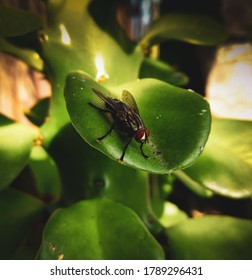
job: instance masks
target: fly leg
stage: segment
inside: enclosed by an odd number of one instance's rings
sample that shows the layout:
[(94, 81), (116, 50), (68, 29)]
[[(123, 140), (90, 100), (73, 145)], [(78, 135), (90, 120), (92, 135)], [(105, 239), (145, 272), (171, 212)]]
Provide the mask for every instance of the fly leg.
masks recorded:
[(97, 142), (100, 142), (110, 134), (111, 134), (112, 131), (114, 127), (115, 123), (116, 122), (114, 122), (108, 131), (102, 136), (96, 139)]
[(144, 142), (142, 142), (140, 146), (141, 153), (142, 155), (145, 159), (149, 159), (149, 156), (145, 155), (143, 151), (143, 146)]
[(124, 148), (123, 152), (119, 160), (119, 162), (123, 162), (123, 159), (126, 151), (133, 137), (131, 137)]
[[(100, 142), (111, 133), (114, 127), (115, 123), (116, 122), (114, 122), (109, 130), (102, 136), (96, 139), (97, 142)], [(103, 109), (98, 107), (90, 102), (88, 104), (98, 110), (104, 113), (111, 113), (111, 114), (113, 113), (109, 110)]]
[[(119, 160), (121, 162), (123, 162), (123, 159), (127, 149), (133, 137), (131, 137), (127, 143), (123, 151), (123, 153)], [(149, 159), (149, 156), (145, 155), (143, 151), (143, 147), (144, 141), (142, 144), (141, 142), (140, 148), (142, 156), (146, 159)]]

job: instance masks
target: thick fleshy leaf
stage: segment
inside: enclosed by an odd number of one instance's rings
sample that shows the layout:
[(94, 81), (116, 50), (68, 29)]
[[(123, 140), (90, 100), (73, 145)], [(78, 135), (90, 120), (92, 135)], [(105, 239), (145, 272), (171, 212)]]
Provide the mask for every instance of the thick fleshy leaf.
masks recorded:
[(251, 260), (252, 256), (252, 241), (251, 237), (252, 233), (252, 224), (251, 220), (240, 219), (224, 216), (205, 216), (205, 217), (193, 219), (189, 219), (173, 227), (167, 229), (167, 234), (169, 242), (169, 254), (172, 259), (186, 259), (190, 260), (194, 259), (201, 260), (207, 259), (224, 260), (236, 260), (240, 259), (242, 260), (247, 259)]
[(203, 149), (207, 140), (210, 128), (210, 111), (208, 103), (201, 96), (194, 92), (172, 86), (164, 82), (153, 79), (145, 79), (115, 87), (110, 92), (97, 83), (88, 75), (83, 72), (75, 72), (68, 75), (65, 87), (65, 97), (68, 111), (72, 122), (79, 134), (91, 145), (115, 160), (120, 158), (128, 138), (121, 137), (116, 130), (99, 143), (95, 139), (105, 134), (111, 126), (112, 121), (108, 114), (104, 114), (89, 104), (89, 102), (101, 108), (105, 108), (104, 103), (93, 91), (92, 88), (100, 91), (105, 95), (111, 94), (120, 99), (123, 90), (129, 91), (134, 97), (139, 108), (141, 116), (146, 126), (150, 131), (149, 143), (146, 143), (143, 148), (146, 155), (150, 157), (148, 160), (143, 157), (139, 148), (139, 144), (133, 139), (126, 152), (124, 159), (124, 164), (140, 169), (154, 173), (166, 174), (176, 169), (184, 168), (190, 164), (199, 156)]
[(150, 174), (149, 172), (148, 176), (149, 190), (149, 194), (151, 202), (152, 209), (155, 214), (156, 217), (160, 218), (164, 212), (165, 202), (170, 194), (172, 193), (173, 187), (173, 176), (162, 175), (154, 174)]
[(167, 40), (179, 40), (198, 45), (213, 45), (221, 43), (227, 39), (228, 34), (222, 25), (214, 19), (200, 14), (171, 13), (162, 16), (156, 21), (152, 24), (147, 32), (142, 39), (140, 43), (143, 47), (149, 47)]
[[(214, 119), (212, 125), (211, 133), (204, 152), (196, 162), (191, 166), (183, 171), (186, 177), (191, 181), (193, 181), (214, 192), (221, 195), (233, 198), (244, 198), (252, 196), (252, 161), (251, 146), (252, 140), (252, 122), (248, 121), (231, 120), (223, 119)], [(186, 179), (182, 181), (186, 184)]]
[[(139, 47), (125, 51), (114, 38), (108, 34), (110, 29), (114, 29), (115, 22), (106, 21), (106, 32), (101, 28), (91, 16), (90, 10), (97, 20), (101, 18), (97, 15), (95, 7), (99, 1), (92, 1), (88, 0), (80, 1), (74, 1), (68, 0), (63, 2), (57, 3), (54, 1), (49, 1), (48, 8), (51, 20), (49, 26), (41, 35), (41, 39), (43, 50), (43, 57), (47, 66), (50, 70), (49, 77), (52, 83), (53, 94), (50, 111), (50, 118), (43, 128), (42, 127), (46, 146), (54, 136), (69, 120), (66, 110), (62, 93), (66, 75), (70, 72), (76, 69), (82, 69), (89, 73), (92, 77), (104, 82), (107, 85), (113, 85), (137, 79), (139, 70), (143, 55)], [(104, 21), (104, 14), (108, 17), (107, 13), (99, 13)], [(115, 1), (109, 7), (114, 11)], [(126, 42), (125, 38), (120, 40)], [(128, 41), (128, 44), (133, 44)]]
[(41, 100), (31, 108), (30, 109), (25, 111), (25, 115), (31, 122), (37, 126), (41, 126), (46, 120), (48, 116), (49, 110), (50, 98), (45, 98)]
[(187, 84), (188, 82), (188, 78), (184, 73), (177, 71), (171, 66), (163, 61), (159, 60), (155, 60), (150, 58), (144, 58), (143, 62), (140, 69), (139, 78), (155, 78), (166, 82), (176, 86), (183, 86)]
[(6, 188), (16, 177), (20, 173), (27, 163), (29, 159), (29, 155), (32, 147), (33, 141), (38, 132), (33, 129), (25, 126), (19, 123), (14, 122), (1, 115), (0, 116), (0, 190)]
[(144, 226), (141, 221), (131, 209), (120, 204), (104, 199), (97, 199), (95, 200), (81, 201), (68, 208), (57, 210), (50, 218), (45, 228), (42, 244), (38, 254), (39, 259), (126, 259), (164, 259), (164, 254), (162, 248)]
[(30, 49), (26, 49), (18, 47), (12, 44), (5, 39), (0, 37), (0, 51), (3, 52), (10, 54), (21, 59), (22, 60), (35, 70), (42, 71), (44, 67), (44, 65), (43, 61), (40, 56), (36, 51)]
[(183, 170), (178, 170), (173, 173), (173, 175), (177, 177), (186, 187), (196, 194), (203, 197), (212, 197), (214, 194), (214, 192), (207, 188), (203, 185), (197, 180), (195, 180), (191, 177)]
[[(135, 46), (134, 42), (129, 40), (129, 39), (126, 35), (125, 37), (125, 32), (118, 23), (118, 13), (120, 13), (120, 5), (121, 3), (117, 0), (110, 0), (109, 3), (109, 9), (107, 9), (107, 2), (103, 0), (92, 0), (89, 5), (88, 7), (88, 11), (96, 23), (102, 30), (106, 32), (116, 40), (117, 42), (126, 53), (130, 53), (134, 50)], [(103, 12), (106, 10), (106, 13)]]
[(55, 201), (59, 196), (61, 192), (61, 182), (59, 172), (57, 167), (54, 161), (51, 156), (47, 153), (43, 147), (39, 146), (32, 147), (32, 149), (29, 160), (29, 167), (31, 168), (35, 181), (36, 188), (40, 196), (48, 201), (49, 200)]
[[(50, 74), (53, 79), (66, 74), (75, 69), (82, 69), (90, 74), (94, 78), (103, 74), (108, 76), (104, 83), (108, 85), (112, 85), (134, 80), (138, 77), (138, 72), (143, 56), (141, 51), (138, 47), (131, 48), (131, 52), (127, 52), (108, 34), (109, 28), (113, 29), (112, 22), (107, 28), (107, 33), (101, 29), (90, 15), (89, 9), (92, 1), (88, 0), (80, 1), (74, 1), (68, 0), (56, 5), (53, 0), (48, 5), (50, 16), (53, 20), (47, 29), (42, 34), (44, 41), (42, 42), (43, 50), (43, 56), (50, 67)], [(132, 44), (129, 40), (128, 44)], [(105, 15), (102, 12), (101, 16)], [(122, 64), (126, 67), (121, 67)]]
[(164, 206), (164, 210), (161, 217), (159, 219), (162, 225), (168, 228), (177, 224), (185, 221), (188, 217), (186, 213), (179, 209), (176, 205), (172, 203), (167, 201)]
[(37, 30), (43, 26), (43, 22), (39, 16), (29, 11), (24, 11), (24, 10), (7, 7), (0, 5), (0, 36), (5, 37), (21, 36), (30, 32)]
[(0, 193), (0, 229), (1, 227), (0, 236), (0, 259), (10, 259), (19, 247), (30, 232), (33, 224), (35, 220), (41, 213), (45, 208), (43, 203), (37, 199), (31, 196), (16, 190), (10, 188), (1, 192)]
[[(56, 161), (59, 168), (63, 186), (63, 201), (68, 204), (78, 201), (82, 199), (87, 199), (101, 197), (106, 197), (116, 202), (120, 202), (134, 210), (151, 232), (156, 233), (162, 228), (153, 214), (149, 196), (148, 173), (137, 170), (118, 164), (87, 144), (80, 136), (70, 123), (55, 137), (50, 147), (50, 152)], [(158, 187), (151, 184), (151, 191), (156, 192)], [(160, 200), (158, 203), (161, 204)]]

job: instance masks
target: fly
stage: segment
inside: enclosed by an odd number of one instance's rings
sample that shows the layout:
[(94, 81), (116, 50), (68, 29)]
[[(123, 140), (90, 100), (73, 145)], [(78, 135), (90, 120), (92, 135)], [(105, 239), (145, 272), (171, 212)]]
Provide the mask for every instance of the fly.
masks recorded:
[(102, 136), (96, 139), (99, 143), (101, 141), (111, 133), (114, 128), (122, 135), (129, 139), (125, 146), (122, 154), (119, 161), (123, 162), (124, 155), (133, 137), (137, 142), (141, 143), (140, 148), (141, 153), (144, 158), (148, 159), (149, 157), (143, 153), (143, 144), (147, 142), (150, 132), (144, 125), (143, 121), (140, 116), (138, 108), (134, 98), (128, 91), (124, 90), (122, 93), (122, 101), (117, 99), (106, 96), (94, 88), (92, 89), (97, 96), (104, 101), (106, 109), (100, 108), (89, 102), (89, 104), (100, 111), (106, 113), (110, 113), (114, 121), (112, 125), (108, 131)]

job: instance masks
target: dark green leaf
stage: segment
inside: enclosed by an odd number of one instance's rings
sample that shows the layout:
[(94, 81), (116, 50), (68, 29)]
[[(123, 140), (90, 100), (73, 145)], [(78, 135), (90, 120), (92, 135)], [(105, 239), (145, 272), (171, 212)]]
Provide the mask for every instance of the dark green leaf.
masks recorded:
[(45, 151), (43, 147), (39, 146), (33, 147), (30, 156), (29, 165), (34, 175), (36, 188), (39, 194), (42, 198), (55, 200), (59, 197), (61, 190), (61, 182), (59, 172), (57, 167), (54, 161), (50, 155)]
[(193, 181), (214, 192), (221, 195), (234, 198), (242, 198), (251, 197), (252, 193), (252, 158), (251, 154), (252, 132), (252, 122), (235, 120), (214, 119), (210, 136), (204, 152), (195, 163), (195, 164), (184, 170), (185, 175)]
[(37, 126), (41, 126), (46, 120), (46, 119), (48, 116), (49, 106), (50, 102), (50, 98), (45, 98), (41, 100), (35, 105), (31, 109), (24, 112), (26, 117), (33, 123)]
[(171, 228), (167, 229), (167, 233), (169, 241), (169, 253), (172, 259), (203, 260), (207, 259), (222, 260), (242, 260), (247, 259), (251, 260), (252, 256), (252, 241), (251, 237), (252, 233), (252, 222), (249, 220), (235, 218), (222, 216), (206, 216), (202, 218), (190, 219)]
[(18, 123), (16, 123), (0, 115), (0, 179), (0, 190), (6, 188), (16, 177), (20, 173), (27, 163), (29, 159), (29, 155), (33, 144), (33, 140), (37, 134), (37, 132), (31, 128)]
[(1, 227), (0, 236), (0, 259), (10, 259), (15, 252), (30, 232), (32, 227), (35, 220), (43, 210), (44, 206), (42, 202), (27, 194), (12, 189), (8, 189), (0, 192), (0, 229)]
[(198, 45), (215, 45), (223, 42), (227, 39), (228, 35), (226, 31), (222, 25), (214, 19), (204, 15), (196, 14), (175, 13), (171, 13), (162, 16), (156, 21), (152, 24), (147, 32), (142, 39), (140, 43), (145, 48), (162, 42), (168, 40), (179, 40)]
[(43, 23), (40, 17), (33, 13), (29, 11), (24, 11), (24, 10), (7, 7), (0, 5), (0, 36), (5, 37), (20, 36), (33, 31), (37, 30), (43, 26)]
[[(113, 95), (121, 99), (121, 94), (123, 90), (128, 90), (135, 98), (139, 108), (141, 116), (145, 123), (145, 125), (151, 132), (149, 143), (145, 144), (143, 149), (150, 159), (146, 160), (142, 155), (139, 148), (140, 144), (133, 140), (127, 150), (124, 159), (124, 164), (140, 169), (154, 173), (169, 173), (174, 170), (186, 167), (194, 161), (201, 153), (207, 140), (210, 128), (210, 111), (208, 103), (199, 95), (194, 92), (175, 87), (155, 79), (144, 79), (142, 80), (130, 83), (112, 89)], [(83, 72), (76, 72), (68, 75), (65, 87), (65, 97), (68, 111), (72, 122), (78, 132), (89, 144), (117, 161), (121, 156), (125, 145), (128, 139), (123, 138), (115, 131), (100, 143), (97, 143), (96, 138), (105, 134), (110, 128), (112, 121), (108, 114), (102, 113), (88, 104), (90, 102), (101, 108), (104, 108), (104, 102), (93, 92), (92, 87), (107, 95), (111, 93), (98, 84), (88, 75)]]
[(68, 208), (58, 210), (52, 215), (45, 228), (42, 244), (38, 256), (39, 259), (86, 259), (90, 260), (99, 259), (164, 259), (164, 254), (162, 248), (147, 230), (134, 212), (129, 208), (109, 200), (101, 199), (92, 200), (79, 202)]
[(149, 58), (145, 58), (142, 64), (140, 69), (139, 78), (155, 78), (166, 82), (176, 86), (183, 86), (187, 84), (188, 82), (188, 78), (184, 73), (176, 71), (173, 67), (166, 63), (160, 60), (156, 60)]

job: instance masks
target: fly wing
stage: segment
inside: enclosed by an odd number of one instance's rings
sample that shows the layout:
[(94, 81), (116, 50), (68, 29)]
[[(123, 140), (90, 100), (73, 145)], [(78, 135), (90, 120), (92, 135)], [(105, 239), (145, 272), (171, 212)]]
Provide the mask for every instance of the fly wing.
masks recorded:
[(117, 102), (114, 102), (117, 100), (110, 97), (106, 96), (99, 91), (93, 88), (92, 89), (97, 96), (102, 99), (105, 103), (106, 104), (108, 104), (110, 108), (111, 109), (116, 111), (117, 109)]
[(122, 101), (128, 105), (129, 105), (132, 110), (138, 115), (139, 115), (139, 111), (135, 100), (133, 96), (132, 97), (131, 93), (126, 90), (123, 90), (122, 95)]
[(94, 88), (92, 88), (92, 89), (96, 95), (100, 98), (105, 102), (110, 103), (111, 98), (108, 97), (103, 94), (99, 91)]

